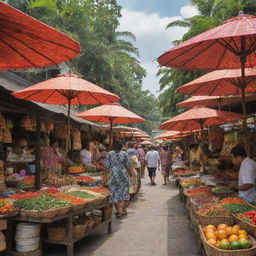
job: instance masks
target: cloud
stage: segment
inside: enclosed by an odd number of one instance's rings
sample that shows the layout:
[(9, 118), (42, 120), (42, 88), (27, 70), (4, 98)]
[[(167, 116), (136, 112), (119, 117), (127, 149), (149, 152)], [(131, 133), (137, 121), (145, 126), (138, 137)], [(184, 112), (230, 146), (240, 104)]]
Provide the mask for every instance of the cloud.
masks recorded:
[(181, 16), (184, 18), (189, 18), (199, 14), (199, 12), (197, 8), (193, 6), (189, 5), (185, 5), (187, 6), (183, 6), (180, 11)]
[(119, 21), (120, 25), (118, 29), (120, 31), (130, 31), (135, 35), (137, 39), (135, 44), (139, 49), (140, 55), (140, 59), (142, 66), (146, 69), (148, 74), (147, 78), (143, 81), (143, 88), (148, 89), (154, 93), (159, 90), (159, 84), (158, 78), (155, 77), (158, 69), (158, 63), (153, 61), (172, 46), (171, 43), (175, 40), (180, 39), (187, 30), (186, 28), (176, 27), (171, 28), (167, 30), (165, 29), (167, 24), (172, 21), (183, 18), (180, 16), (164, 17), (160, 17), (157, 13), (147, 14), (143, 12), (131, 11), (123, 8), (122, 12), (122, 16)]

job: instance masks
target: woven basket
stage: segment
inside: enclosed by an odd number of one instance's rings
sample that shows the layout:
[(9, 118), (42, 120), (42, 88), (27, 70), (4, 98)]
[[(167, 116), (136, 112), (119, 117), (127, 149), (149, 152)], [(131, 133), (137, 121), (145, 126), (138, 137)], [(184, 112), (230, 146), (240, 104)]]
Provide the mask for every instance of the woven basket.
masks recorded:
[(256, 237), (256, 226), (246, 222), (241, 219), (235, 215), (232, 216), (234, 217), (237, 224), (243, 229), (244, 229), (249, 232), (252, 236)]
[(103, 220), (107, 220), (111, 218), (112, 216), (112, 211), (113, 207), (111, 206), (109, 207), (105, 207), (103, 210)]
[(73, 238), (78, 239), (79, 239), (85, 236), (86, 231), (87, 227), (87, 224), (82, 224), (78, 225), (74, 225), (73, 228)]
[(49, 240), (52, 240), (61, 241), (65, 240), (66, 234), (66, 229), (61, 227), (47, 227), (47, 236)]
[(74, 204), (72, 207), (73, 211), (79, 210), (85, 207), (85, 203), (81, 203), (83, 204)]
[(61, 207), (63, 208), (58, 208), (57, 216), (58, 215), (63, 215), (69, 212), (72, 208), (73, 207)]
[(235, 223), (233, 222), (235, 222), (233, 217), (231, 216), (204, 216), (200, 214), (197, 212), (195, 212), (196, 218), (197, 219), (199, 224), (203, 226), (212, 225), (216, 226), (220, 224), (224, 223), (231, 226)]
[(89, 200), (87, 201), (86, 201), (84, 206), (85, 208), (89, 208), (94, 206), (94, 200)]
[(49, 210), (46, 210), (38, 211), (38, 215), (37, 216), (33, 216), (33, 217), (38, 218), (38, 217), (45, 218), (50, 218), (48, 219), (55, 217), (57, 214), (58, 216), (59, 209), (53, 209)]
[(107, 198), (97, 198), (93, 200), (94, 207), (95, 205), (96, 207), (101, 205), (105, 203), (106, 199)]
[(102, 222), (102, 217), (98, 216), (95, 216), (93, 217), (94, 223), (93, 227), (95, 227)]
[(87, 234), (93, 229), (94, 225), (94, 220), (91, 220), (87, 222), (87, 224), (85, 234)]
[(256, 252), (256, 243), (254, 239), (250, 236), (249, 235), (249, 239), (252, 245), (252, 247), (248, 249), (236, 250), (223, 250), (215, 247), (207, 243), (206, 239), (203, 233), (201, 225), (199, 227), (200, 236), (204, 246), (206, 252), (208, 256), (255, 256)]
[(4, 251), (5, 249), (6, 251), (6, 241), (5, 240), (1, 240), (0, 243), (0, 252)]

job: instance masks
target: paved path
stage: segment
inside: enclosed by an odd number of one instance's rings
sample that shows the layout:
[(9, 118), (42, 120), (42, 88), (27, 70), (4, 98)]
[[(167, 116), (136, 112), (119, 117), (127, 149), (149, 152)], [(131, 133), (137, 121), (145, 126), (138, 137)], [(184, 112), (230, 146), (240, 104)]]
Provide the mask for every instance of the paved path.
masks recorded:
[[(113, 233), (109, 236), (105, 230), (97, 234), (91, 236), (75, 244), (75, 256), (166, 256), (198, 256), (196, 243), (193, 232), (189, 230), (184, 204), (179, 201), (178, 194), (178, 190), (175, 186), (173, 181), (166, 186), (162, 186), (162, 180), (159, 174), (156, 186), (151, 186), (148, 182), (147, 178), (142, 180), (143, 184), (142, 188), (136, 199), (131, 205), (128, 212), (130, 216), (119, 219), (114, 218), (113, 229)], [(65, 255), (65, 251), (63, 247), (47, 245), (51, 253), (44, 253), (45, 256), (50, 256)]]

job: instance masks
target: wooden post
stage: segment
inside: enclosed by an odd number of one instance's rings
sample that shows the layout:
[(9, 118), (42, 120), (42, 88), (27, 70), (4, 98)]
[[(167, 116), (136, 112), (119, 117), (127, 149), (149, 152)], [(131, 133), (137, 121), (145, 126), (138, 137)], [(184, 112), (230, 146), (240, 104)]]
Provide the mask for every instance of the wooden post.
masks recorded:
[(41, 121), (40, 116), (41, 115), (37, 114), (36, 119), (36, 137), (35, 154), (35, 164), (36, 170), (35, 184), (35, 188), (36, 190), (40, 189), (41, 185), (40, 168), (40, 149), (41, 131)]

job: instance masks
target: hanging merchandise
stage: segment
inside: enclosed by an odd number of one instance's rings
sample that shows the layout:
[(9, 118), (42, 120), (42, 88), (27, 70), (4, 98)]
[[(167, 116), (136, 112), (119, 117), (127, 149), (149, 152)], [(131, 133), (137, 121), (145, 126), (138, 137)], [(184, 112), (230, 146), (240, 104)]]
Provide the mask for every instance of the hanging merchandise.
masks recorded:
[(222, 150), (223, 146), (224, 137), (223, 132), (219, 127), (211, 127), (208, 135), (208, 139), (210, 144), (209, 148), (211, 152), (217, 152)]
[(27, 129), (31, 129), (32, 126), (31, 119), (28, 115), (24, 117), (23, 117), (21, 121), (21, 124), (20, 124), (23, 129), (24, 127), (25, 131)]
[(74, 129), (76, 130), (73, 132), (73, 149), (76, 150), (80, 150), (82, 149), (81, 138), (81, 133), (78, 129)]
[(58, 139), (66, 139), (68, 136), (68, 129), (67, 125), (64, 125), (60, 127), (56, 127), (55, 132), (55, 137)]
[(54, 124), (51, 122), (49, 122), (45, 125), (47, 133), (50, 133), (53, 129), (54, 131)]
[(14, 127), (13, 120), (7, 119), (6, 122), (6, 128), (8, 129), (12, 129)]
[(0, 116), (0, 129), (5, 129), (6, 127), (6, 122), (5, 118), (1, 113)]
[(5, 143), (12, 143), (12, 137), (10, 129), (5, 129), (3, 130), (2, 131), (2, 142)]

